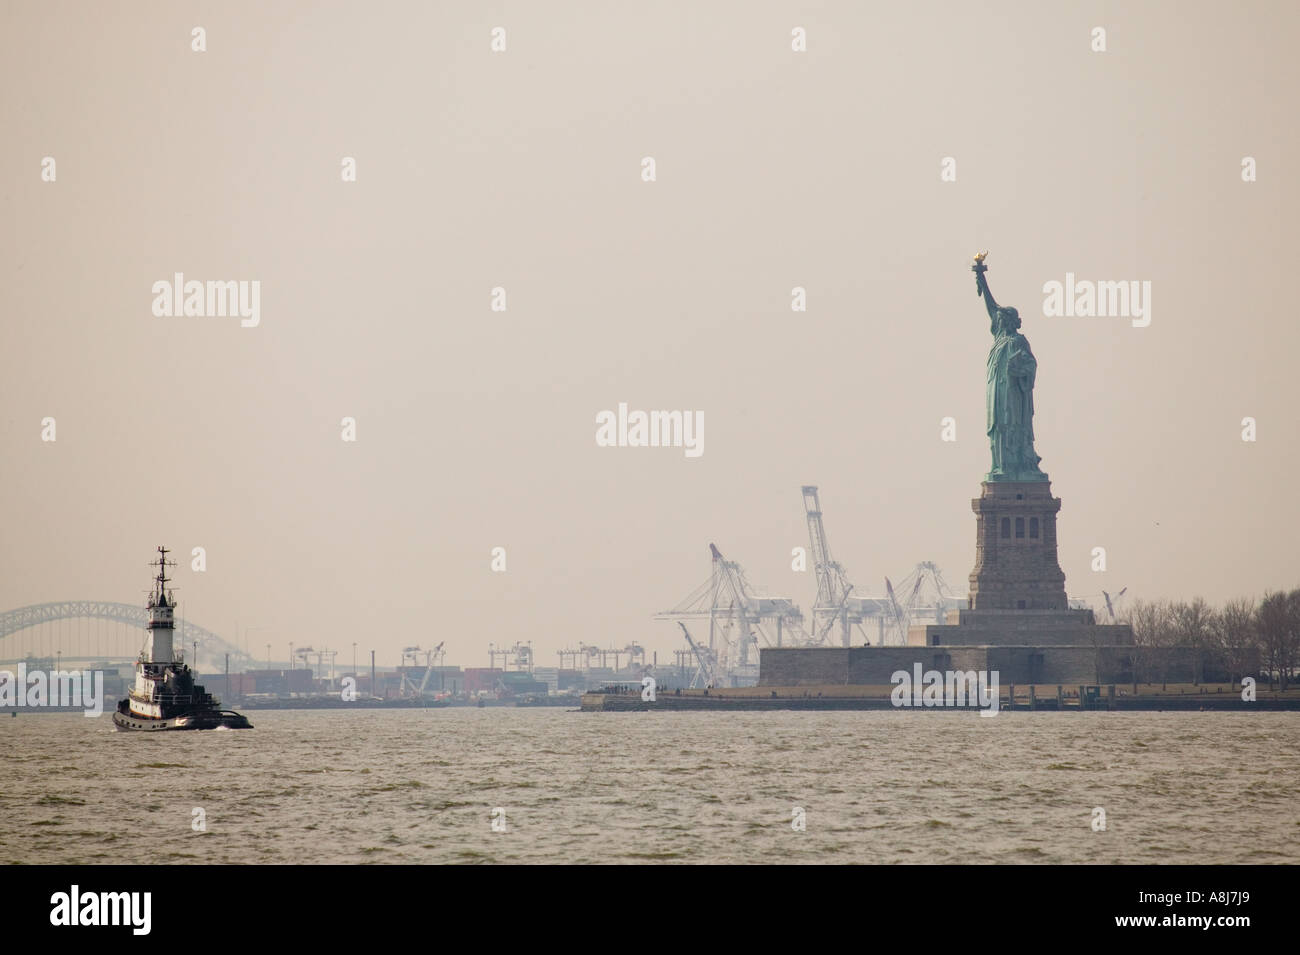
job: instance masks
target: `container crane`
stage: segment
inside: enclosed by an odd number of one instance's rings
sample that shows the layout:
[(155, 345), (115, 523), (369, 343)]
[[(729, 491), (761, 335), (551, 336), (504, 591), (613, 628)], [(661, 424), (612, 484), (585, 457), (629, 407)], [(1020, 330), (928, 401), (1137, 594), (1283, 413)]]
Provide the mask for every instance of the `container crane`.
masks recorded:
[(432, 659), (437, 659), (443, 653), (443, 648), (445, 645), (445, 640), (434, 648), (426, 652), (426, 670), (423, 679), (417, 692), (421, 698), (425, 693), (433, 671)]
[[(925, 561), (917, 564), (911, 573), (901, 581), (897, 593), (886, 577), (887, 603), (888, 616), (892, 626), (892, 632), (886, 643), (901, 645), (906, 644), (909, 630), (915, 621), (943, 623), (946, 612), (961, 607), (964, 602), (952, 595), (937, 565), (932, 562)], [(898, 596), (900, 592), (906, 595), (901, 601)]]
[(739, 564), (725, 559), (715, 544), (709, 544), (713, 570), (709, 577), (671, 610), (656, 614), (654, 618), (671, 620), (696, 619), (709, 621), (708, 649), (714, 662), (714, 676), (719, 680), (755, 682), (757, 678), (757, 661), (751, 651), (757, 647), (804, 646), (813, 644), (802, 628), (803, 614), (790, 599), (758, 596)]
[(840, 624), (842, 646), (850, 646), (852, 625), (862, 623), (862, 615), (851, 610), (849, 599), (853, 586), (848, 580), (843, 567), (831, 558), (824, 526), (817, 486), (801, 486), (818, 590), (813, 609), (813, 636), (815, 644), (823, 643), (836, 623)]
[(701, 677), (706, 681), (706, 687), (711, 688), (716, 684), (714, 672), (711, 661), (707, 658), (704, 651), (693, 640), (685, 624), (679, 619), (678, 623), (682, 630), (686, 640), (695, 656), (698, 663), (698, 668), (690, 683), (690, 688), (694, 688)]
[(1117, 615), (1116, 608), (1122, 598), (1127, 590), (1126, 586), (1112, 597), (1109, 593), (1104, 590), (1102, 592), (1105, 601), (1110, 624), (1115, 623)]
[(407, 658), (410, 658), (412, 668), (419, 662), (417, 655), (422, 649), (416, 645), (403, 648), (401, 652), (401, 691), (404, 696), (413, 694), (416, 689), (414, 682), (410, 678), (407, 672), (406, 665)]

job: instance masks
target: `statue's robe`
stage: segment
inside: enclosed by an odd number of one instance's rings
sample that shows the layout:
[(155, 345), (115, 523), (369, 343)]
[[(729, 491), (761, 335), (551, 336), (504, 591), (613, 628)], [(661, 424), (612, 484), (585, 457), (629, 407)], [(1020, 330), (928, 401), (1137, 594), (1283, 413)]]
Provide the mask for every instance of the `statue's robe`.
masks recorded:
[(1038, 466), (1041, 459), (1033, 450), (1033, 389), (1036, 373), (1036, 362), (1026, 338), (1019, 331), (994, 330), (995, 338), (987, 359), (987, 433), (990, 439), (992, 455), (992, 467), (987, 479), (1018, 480), (1035, 480), (1044, 477)]

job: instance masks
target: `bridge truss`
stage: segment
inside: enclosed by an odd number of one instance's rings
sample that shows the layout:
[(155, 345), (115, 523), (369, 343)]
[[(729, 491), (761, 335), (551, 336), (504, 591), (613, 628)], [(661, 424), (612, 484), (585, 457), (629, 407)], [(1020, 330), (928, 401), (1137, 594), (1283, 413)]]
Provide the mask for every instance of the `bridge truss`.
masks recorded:
[[(100, 634), (98, 640), (91, 636), (85, 641), (88, 652), (83, 655), (90, 659), (89, 644), (97, 641), (100, 645), (93, 658), (133, 660), (143, 645), (143, 637), (148, 621), (148, 611), (140, 606), (113, 602), (79, 600), (31, 605), (0, 613), (0, 659), (18, 658), (21, 654), (14, 636), (26, 630), (62, 620), (77, 619), (103, 620), (123, 624), (141, 631), (142, 635), (134, 648), (124, 646), (117, 637)], [(176, 633), (177, 649), (184, 649), (188, 655), (197, 642), (199, 667), (210, 671), (223, 667), (225, 654), (229, 653), (231, 669), (238, 671), (253, 667), (256, 662), (251, 655), (214, 632), (185, 620), (178, 620)], [(82, 656), (65, 650), (67, 656)], [(105, 641), (109, 652), (103, 652)]]

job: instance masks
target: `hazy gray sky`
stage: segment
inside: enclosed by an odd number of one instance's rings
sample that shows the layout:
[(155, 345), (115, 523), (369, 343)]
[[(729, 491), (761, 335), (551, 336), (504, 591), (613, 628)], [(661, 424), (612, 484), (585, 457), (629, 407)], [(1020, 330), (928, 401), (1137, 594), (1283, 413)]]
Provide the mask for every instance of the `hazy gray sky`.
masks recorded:
[[(680, 642), (674, 625), (650, 620), (708, 576), (710, 540), (772, 592), (812, 605), (813, 576), (790, 571), (790, 548), (807, 544), (799, 485), (820, 485), (832, 550), (865, 595), (932, 559), (961, 594), (974, 559), (974, 498), (990, 459), (983, 427), (988, 321), (968, 264), (985, 247), (998, 301), (1017, 307), (1038, 360), (1036, 448), (1060, 498), (1060, 558), (1069, 594), (1223, 598), (1298, 585), (1296, 244), (1297, 6), (1286, 3), (352, 3), (7, 3), (0, 10), (2, 299), (0, 438), (5, 452), (0, 609), (69, 598), (139, 601), (154, 545), (207, 548), (208, 572), (177, 574), (188, 618), (225, 634), (255, 624), (254, 644), (375, 648), (391, 664), (402, 645), (447, 642), (448, 662), (485, 666), (487, 644), (533, 639), (543, 666), (562, 645), (641, 643), (665, 655)], [(238, 318), (154, 317), (152, 284), (179, 271), (188, 279), (260, 281), (260, 325), (244, 329)], [(596, 447), (595, 415), (618, 407), (703, 411), (704, 450)], [(1080, 279), (1151, 282), (1151, 320), (1043, 316), (1043, 285), (1070, 272)], [(1108, 572), (1089, 570), (1094, 546), (1107, 548)], [(507, 572), (489, 571), (494, 546), (507, 548)], [(507, 289), (508, 311), (490, 311), (492, 287)], [(808, 311), (791, 311), (792, 287), (807, 288)], [(943, 417), (957, 419), (957, 442), (939, 440)], [(341, 181), (342, 157), (356, 157), (357, 182)], [(357, 419), (357, 441), (340, 440), (342, 417)], [(1258, 441), (1241, 440), (1243, 417), (1258, 419)], [(807, 29), (807, 52), (791, 51), (792, 28)], [(1256, 159), (1258, 181), (1242, 182), (1242, 157)], [(506, 28), (506, 52), (489, 49), (494, 26)], [(956, 159), (956, 182), (940, 181), (943, 157)], [(207, 52), (191, 51), (192, 28), (205, 28)], [(641, 181), (644, 156), (656, 159), (657, 182)], [(44, 417), (57, 419), (57, 441), (41, 441)], [(1091, 51), (1095, 26), (1106, 28), (1106, 52)], [(56, 159), (57, 181), (41, 181), (45, 156)]]

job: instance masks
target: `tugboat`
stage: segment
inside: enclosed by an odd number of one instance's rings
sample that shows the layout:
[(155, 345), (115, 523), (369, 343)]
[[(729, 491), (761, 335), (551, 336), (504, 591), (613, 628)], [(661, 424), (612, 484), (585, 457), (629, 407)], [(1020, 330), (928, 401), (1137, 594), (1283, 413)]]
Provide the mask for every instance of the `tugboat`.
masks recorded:
[(167, 588), (166, 568), (176, 563), (166, 559), (167, 549), (159, 546), (159, 560), (150, 564), (159, 568), (154, 589), (148, 600), (149, 617), (147, 642), (137, 661), (135, 683), (112, 716), (116, 729), (124, 731), (193, 730), (226, 728), (231, 729), (253, 728), (247, 718), (237, 712), (221, 709), (219, 701), (195, 682), (192, 670), (173, 651), (175, 598)]

